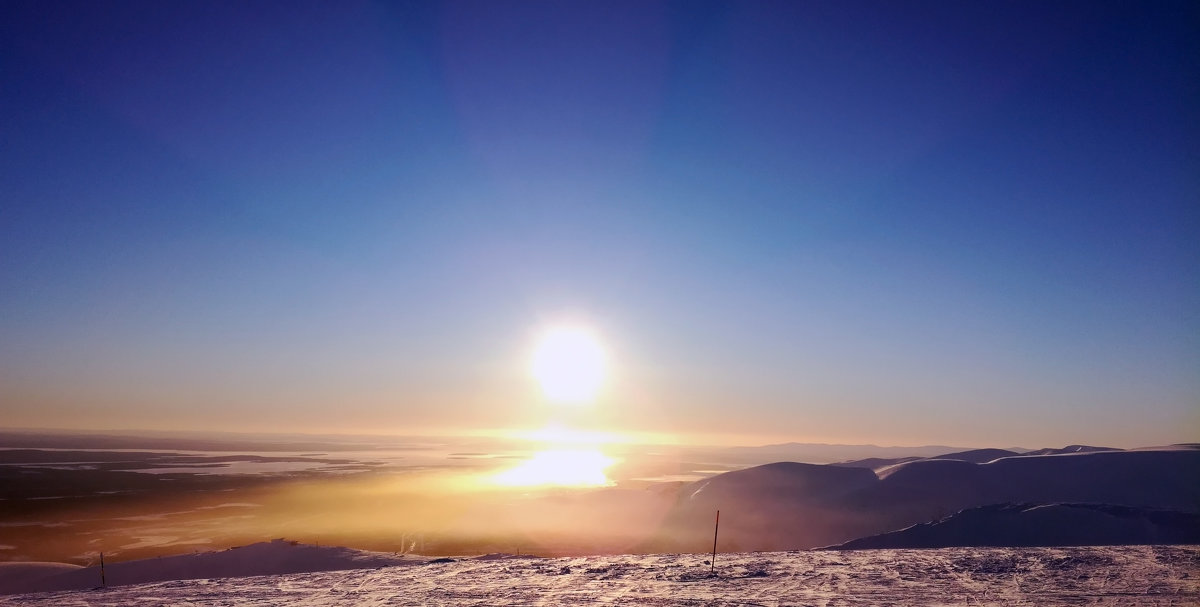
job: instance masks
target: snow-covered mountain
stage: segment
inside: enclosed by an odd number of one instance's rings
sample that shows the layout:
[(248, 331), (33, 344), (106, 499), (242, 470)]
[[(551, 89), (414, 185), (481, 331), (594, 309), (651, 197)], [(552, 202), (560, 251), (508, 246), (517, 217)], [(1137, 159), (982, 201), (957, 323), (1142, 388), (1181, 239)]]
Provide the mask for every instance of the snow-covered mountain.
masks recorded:
[[(1080, 451), (1062, 454), (1005, 456), (999, 449), (902, 462), (877, 468), (780, 462), (721, 474), (681, 487), (677, 504), (665, 519), (660, 534), (644, 545), (646, 551), (663, 552), (701, 544), (711, 529), (714, 512), (720, 510), (724, 545), (736, 550), (789, 550), (831, 545), (941, 519), (960, 510), (996, 504), (1030, 504), (1087, 503), (1196, 513), (1200, 505), (1200, 449), (1175, 449), (1120, 451)], [(1114, 540), (1099, 527), (1094, 541), (1075, 542), (1090, 545)], [(1044, 542), (1026, 538), (1023, 544), (1057, 545), (1048, 535)], [(1153, 536), (1144, 534), (1133, 542), (1154, 542)]]

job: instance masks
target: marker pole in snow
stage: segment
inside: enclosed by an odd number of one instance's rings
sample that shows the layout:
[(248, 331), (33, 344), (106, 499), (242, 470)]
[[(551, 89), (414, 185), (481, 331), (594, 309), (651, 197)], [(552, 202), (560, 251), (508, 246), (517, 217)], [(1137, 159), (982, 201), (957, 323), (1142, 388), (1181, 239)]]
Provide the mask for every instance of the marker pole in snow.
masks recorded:
[(100, 571), (101, 577), (102, 587), (106, 587), (106, 581), (104, 564), (103, 555), (102, 551), (99, 556), (100, 560)]
[(717, 536), (719, 529), (719, 510), (717, 510), (716, 515), (716, 519), (714, 529), (714, 540), (713, 545), (712, 558), (710, 562), (711, 565), (710, 570), (710, 574), (715, 574), (715, 559), (717, 544)]

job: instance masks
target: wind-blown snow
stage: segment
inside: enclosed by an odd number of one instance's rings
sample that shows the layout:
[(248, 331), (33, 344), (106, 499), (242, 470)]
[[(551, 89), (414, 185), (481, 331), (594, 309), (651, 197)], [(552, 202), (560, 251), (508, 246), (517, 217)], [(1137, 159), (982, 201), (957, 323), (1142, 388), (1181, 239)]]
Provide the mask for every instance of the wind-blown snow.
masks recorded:
[(551, 559), (499, 556), (345, 571), (164, 582), (89, 591), (61, 592), (0, 597), (0, 605), (68, 606), (87, 605), (288, 605), (292, 607), (322, 607), (336, 605), (584, 605), (607, 604), (660, 606), (707, 605), (915, 606), (954, 605), (1000, 605), (1007, 607), (1042, 605), (1178, 606), (1200, 604), (1200, 547), (1123, 546), (1074, 548), (887, 550), (718, 554), (715, 577), (710, 577), (706, 555), (605, 556)]

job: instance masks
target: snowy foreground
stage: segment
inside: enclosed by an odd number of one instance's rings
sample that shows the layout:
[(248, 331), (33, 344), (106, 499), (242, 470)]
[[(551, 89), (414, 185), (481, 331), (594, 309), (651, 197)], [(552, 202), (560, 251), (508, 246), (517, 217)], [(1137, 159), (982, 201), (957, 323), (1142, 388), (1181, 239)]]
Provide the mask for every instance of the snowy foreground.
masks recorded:
[(1086, 605), (1173, 606), (1200, 605), (1200, 546), (1125, 546), (1064, 548), (961, 548), (930, 550), (885, 550), (719, 554), (715, 577), (710, 577), (705, 555), (666, 555), (545, 558), (499, 555), (455, 560), (411, 559), (400, 565), (375, 568), (235, 578), (182, 580), (88, 590), (0, 596), (0, 605), (288, 605), (298, 607), (337, 605), (579, 605), (608, 604), (663, 606), (703, 605), (836, 606), (879, 605)]

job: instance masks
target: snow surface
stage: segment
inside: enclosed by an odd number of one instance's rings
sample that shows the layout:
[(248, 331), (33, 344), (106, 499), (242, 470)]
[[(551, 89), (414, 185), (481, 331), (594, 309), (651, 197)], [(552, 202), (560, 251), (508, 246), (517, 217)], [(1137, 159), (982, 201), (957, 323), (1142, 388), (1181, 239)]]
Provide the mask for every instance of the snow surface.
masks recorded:
[[(110, 562), (105, 569), (105, 580), (110, 587), (154, 582), (206, 578), (224, 578), (382, 567), (426, 563), (430, 557), (368, 551), (334, 546), (317, 546), (278, 539), (222, 550), (121, 562)], [(21, 593), (60, 590), (88, 590), (100, 584), (100, 567), (81, 568), (71, 565), (38, 563), (34, 577), (17, 563), (0, 564), (0, 594)], [(65, 569), (45, 569), (56, 565)]]
[(1200, 605), (1200, 546), (1124, 546), (1065, 548), (955, 548), (932, 550), (819, 551), (718, 554), (715, 575), (710, 577), (707, 555), (626, 555), (544, 559), (503, 555), (454, 560), (436, 559), (378, 568), (234, 578), (181, 580), (94, 590), (4, 596), (0, 605), (63, 606), (92, 605), (288, 605), (292, 607), (320, 607), (338, 605), (586, 605), (606, 604), (664, 606), (704, 605), (827, 606), (1046, 605), (1165, 606)]

